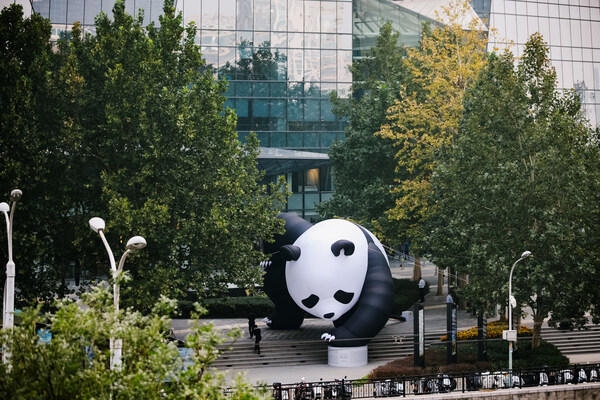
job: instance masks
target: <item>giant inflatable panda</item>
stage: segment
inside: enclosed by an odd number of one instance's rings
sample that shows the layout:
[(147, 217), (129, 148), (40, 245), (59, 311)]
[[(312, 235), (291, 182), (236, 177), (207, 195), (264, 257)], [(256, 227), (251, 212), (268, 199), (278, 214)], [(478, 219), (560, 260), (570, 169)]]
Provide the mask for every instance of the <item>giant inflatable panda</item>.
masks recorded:
[(270, 254), (270, 261), (265, 263), (264, 290), (275, 305), (275, 311), (264, 321), (273, 329), (296, 329), (301, 326), (306, 312), (323, 319), (332, 321), (335, 328), (322, 334), (321, 338), (329, 342), (330, 347), (354, 347), (366, 345), (385, 325), (392, 310), (393, 296), (393, 285), (387, 256), (381, 244), (371, 232), (352, 222), (340, 219), (325, 220), (314, 225), (292, 213), (284, 213), (279, 215), (285, 222), (285, 233), (275, 238), (275, 242), (265, 245), (265, 253)]

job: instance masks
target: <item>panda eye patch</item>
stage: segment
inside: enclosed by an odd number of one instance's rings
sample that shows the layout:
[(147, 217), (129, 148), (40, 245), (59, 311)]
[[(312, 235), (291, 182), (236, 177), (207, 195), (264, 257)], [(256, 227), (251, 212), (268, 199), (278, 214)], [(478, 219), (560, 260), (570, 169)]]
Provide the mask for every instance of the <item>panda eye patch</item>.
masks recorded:
[(335, 300), (343, 304), (347, 304), (351, 302), (352, 298), (354, 297), (354, 293), (350, 293), (340, 290), (338, 290), (334, 295)]
[(305, 299), (302, 300), (302, 304), (308, 308), (313, 308), (319, 301), (319, 297), (313, 294), (311, 295)]

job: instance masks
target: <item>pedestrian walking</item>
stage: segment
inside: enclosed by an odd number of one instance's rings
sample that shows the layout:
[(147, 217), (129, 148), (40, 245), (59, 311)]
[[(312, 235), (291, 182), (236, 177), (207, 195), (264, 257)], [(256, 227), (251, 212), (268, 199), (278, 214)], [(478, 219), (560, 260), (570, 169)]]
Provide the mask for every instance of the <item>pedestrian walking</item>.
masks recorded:
[(248, 328), (250, 336), (250, 338), (253, 338), (253, 330), (255, 326), (255, 317), (252, 313), (248, 318)]
[(420, 277), (419, 280), (418, 285), (419, 289), (420, 301), (422, 304), (424, 301), (425, 293), (425, 289), (426, 283), (422, 277)]
[(407, 240), (404, 244), (404, 255), (405, 259), (409, 259), (409, 246), (410, 244)]
[(260, 356), (260, 342), (262, 338), (260, 328), (256, 325), (254, 325), (253, 330), (255, 341), (254, 351), (258, 353)]
[(457, 301), (455, 293), (453, 288), (450, 288), (448, 294), (446, 298), (446, 303), (450, 304), (454, 304), (453, 305), (455, 308), (457, 304)]

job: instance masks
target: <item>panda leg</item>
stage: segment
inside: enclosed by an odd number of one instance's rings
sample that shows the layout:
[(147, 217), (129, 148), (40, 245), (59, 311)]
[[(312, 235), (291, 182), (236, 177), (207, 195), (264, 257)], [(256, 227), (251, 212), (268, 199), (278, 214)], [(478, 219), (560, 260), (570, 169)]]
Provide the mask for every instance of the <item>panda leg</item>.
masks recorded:
[(294, 304), (292, 305), (298, 310), (294, 310), (291, 306), (285, 307), (276, 307), (274, 311), (268, 318), (267, 324), (270, 328), (275, 329), (279, 329), (283, 330), (290, 329), (298, 329), (302, 325), (304, 317), (304, 311), (300, 309)]

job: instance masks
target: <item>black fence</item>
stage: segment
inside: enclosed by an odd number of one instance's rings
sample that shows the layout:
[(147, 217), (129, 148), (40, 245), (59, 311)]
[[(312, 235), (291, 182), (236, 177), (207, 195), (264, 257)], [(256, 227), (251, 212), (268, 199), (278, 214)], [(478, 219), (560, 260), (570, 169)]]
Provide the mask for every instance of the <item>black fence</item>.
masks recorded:
[(288, 384), (274, 383), (269, 389), (275, 400), (305, 400), (366, 398), (379, 397), (404, 397), (408, 395), (423, 395), (439, 393), (475, 391), (482, 389), (501, 389), (570, 384), (589, 382), (600, 382), (600, 364), (588, 364), (557, 368), (547, 368), (507, 371), (485, 372), (468, 372), (452, 374), (444, 374), (368, 380), (364, 379), (356, 380), (345, 380), (310, 382), (302, 382), (294, 384)]

